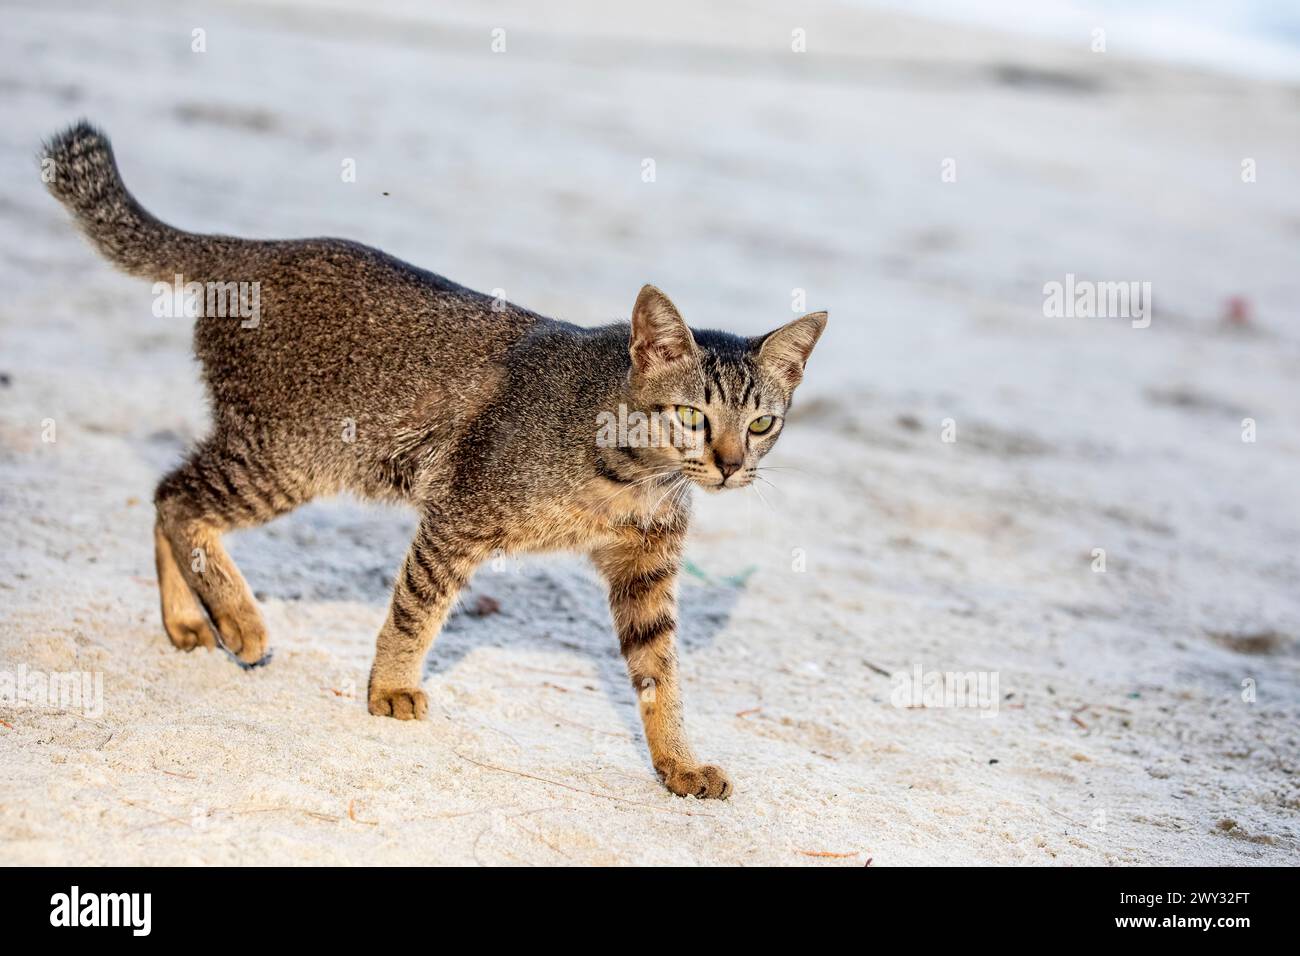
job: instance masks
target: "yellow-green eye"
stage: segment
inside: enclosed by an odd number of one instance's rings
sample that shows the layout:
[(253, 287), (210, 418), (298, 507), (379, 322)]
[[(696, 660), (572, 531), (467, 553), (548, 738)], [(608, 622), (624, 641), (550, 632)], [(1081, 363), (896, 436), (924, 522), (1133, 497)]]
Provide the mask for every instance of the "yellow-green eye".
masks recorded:
[(768, 432), (772, 427), (775, 421), (774, 416), (768, 415), (764, 415), (751, 422), (748, 427), (750, 432), (756, 434), (762, 434)]
[(676, 411), (679, 418), (688, 428), (697, 429), (703, 427), (705, 420), (705, 416), (703, 412), (693, 407), (685, 405), (677, 405)]

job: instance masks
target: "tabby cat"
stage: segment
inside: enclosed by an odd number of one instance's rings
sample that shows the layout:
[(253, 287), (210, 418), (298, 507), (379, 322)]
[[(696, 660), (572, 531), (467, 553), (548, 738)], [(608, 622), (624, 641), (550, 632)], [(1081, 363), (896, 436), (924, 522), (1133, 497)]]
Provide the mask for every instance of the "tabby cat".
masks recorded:
[[(667, 296), (649, 284), (639, 292), (629, 323), (583, 329), (475, 292), (358, 243), (333, 238), (266, 242), (184, 232), (155, 219), (125, 190), (107, 137), (83, 121), (45, 144), (42, 176), (102, 255), (127, 273), (156, 281), (155, 292), (185, 282), (207, 287), (193, 337), (213, 409), (213, 432), (156, 487), (155, 547), (163, 626), (176, 648), (224, 648), (247, 667), (265, 661), (268, 636), (248, 586), (220, 542), (224, 531), (262, 524), (315, 498), (344, 491), (415, 506), (421, 520), (395, 585), (368, 682), (368, 711), (405, 720), (426, 716), (421, 665), (456, 596), (478, 564), (499, 553), (573, 549), (589, 554), (607, 583), (612, 616), (640, 708), (653, 765), (673, 794), (725, 799), (733, 789), (724, 771), (697, 758), (685, 735), (677, 673), (675, 593), (694, 486), (712, 491), (748, 486), (782, 430), (784, 417), (827, 316), (814, 312), (756, 339), (689, 328)], [(211, 287), (256, 290), (255, 322), (212, 308)]]

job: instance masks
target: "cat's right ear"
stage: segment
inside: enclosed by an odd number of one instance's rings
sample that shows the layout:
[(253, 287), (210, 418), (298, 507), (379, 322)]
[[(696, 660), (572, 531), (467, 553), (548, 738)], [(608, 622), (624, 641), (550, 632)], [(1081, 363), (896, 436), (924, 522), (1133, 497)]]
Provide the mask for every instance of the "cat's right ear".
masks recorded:
[(801, 382), (805, 366), (811, 353), (827, 324), (828, 315), (825, 311), (808, 314), (790, 322), (762, 338), (758, 353), (758, 361), (782, 382), (785, 387), (791, 391)]
[(692, 334), (676, 308), (664, 293), (648, 283), (640, 291), (633, 310), (631, 322), (630, 351), (634, 370), (642, 374), (653, 374), (667, 369), (680, 362), (695, 359), (696, 347)]

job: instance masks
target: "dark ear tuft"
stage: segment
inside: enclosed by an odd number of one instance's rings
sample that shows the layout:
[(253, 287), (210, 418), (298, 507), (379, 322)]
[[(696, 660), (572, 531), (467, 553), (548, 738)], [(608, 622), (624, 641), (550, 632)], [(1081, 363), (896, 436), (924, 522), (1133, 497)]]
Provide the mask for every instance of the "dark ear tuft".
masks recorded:
[(650, 374), (667, 368), (680, 361), (693, 358), (696, 352), (694, 338), (676, 308), (666, 295), (654, 286), (646, 284), (640, 292), (632, 312), (630, 350), (634, 369), (643, 374)]
[(827, 312), (816, 312), (802, 316), (763, 337), (758, 353), (758, 363), (780, 380), (791, 391), (800, 383), (807, 360), (825, 328), (828, 318)]

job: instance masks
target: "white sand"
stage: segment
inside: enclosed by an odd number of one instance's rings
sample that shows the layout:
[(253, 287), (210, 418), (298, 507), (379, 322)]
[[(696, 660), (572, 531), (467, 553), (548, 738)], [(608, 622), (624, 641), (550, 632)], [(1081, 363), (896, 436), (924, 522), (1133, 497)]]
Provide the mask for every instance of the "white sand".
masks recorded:
[[(102, 673), (103, 713), (0, 703), (0, 863), (220, 863), (1237, 864), (1297, 862), (1300, 632), (1296, 301), (1300, 301), (1300, 122), (1296, 89), (1161, 67), (1061, 47), (833, 7), (792, 19), (775, 4), (576, 4), (544, 15), (525, 4), (403, 4), (375, 14), (356, 4), (133, 5), (132, 12), (54, 0), (5, 14), (0, 44), (0, 281), (0, 508), (0, 670)], [(156, 479), (205, 425), (186, 323), (153, 318), (148, 285), (113, 274), (75, 234), (32, 170), (38, 139), (83, 113), (111, 132), (127, 182), (152, 211), (182, 226), (256, 236), (347, 235), (548, 313), (591, 324), (625, 315), (643, 281), (665, 287), (693, 323), (755, 333), (789, 318), (792, 288), (832, 314), (797, 414), (771, 461), (776, 489), (699, 500), (682, 603), (687, 719), (699, 752), (729, 769), (737, 792), (727, 803), (675, 799), (654, 780), (597, 581), (581, 559), (558, 557), (482, 570), (462, 604), (493, 596), (500, 614), (457, 614), (428, 659), (429, 721), (417, 725), (369, 717), (358, 695), (413, 516), (345, 501), (321, 503), (230, 542), (266, 613), (276, 658), (248, 674), (217, 654), (174, 652), (157, 619), (149, 502)], [(1043, 318), (1042, 284), (1065, 277), (1153, 282), (1155, 320)], [(1001, 700), (995, 716), (972, 709), (893, 707), (891, 671), (996, 672)], [(1219, 320), (1228, 295), (1249, 296), (1253, 328), (1230, 332)], [(792, 28), (807, 29), (809, 53), (789, 52)], [(507, 53), (490, 53), (491, 27), (506, 27)], [(189, 52), (193, 28), (207, 30), (207, 53)], [(957, 183), (939, 181), (943, 158), (957, 159)], [(1256, 159), (1258, 182), (1240, 182), (1242, 158)], [(339, 181), (343, 158), (357, 160), (358, 182)], [(1257, 420), (1258, 442), (1241, 442), (1242, 418)], [(1092, 549), (1107, 549), (1107, 572), (1093, 573)], [(939, 440), (943, 419), (956, 421), (957, 442)]]

